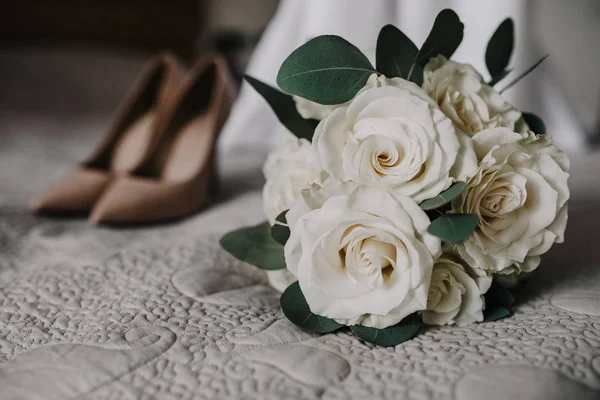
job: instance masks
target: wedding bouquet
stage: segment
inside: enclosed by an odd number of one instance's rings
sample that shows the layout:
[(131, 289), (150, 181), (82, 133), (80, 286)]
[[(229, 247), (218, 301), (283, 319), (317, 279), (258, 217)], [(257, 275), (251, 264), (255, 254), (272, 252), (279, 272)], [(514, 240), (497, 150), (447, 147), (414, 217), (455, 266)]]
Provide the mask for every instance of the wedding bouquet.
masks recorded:
[[(268, 222), (230, 232), (221, 239), (221, 246), (235, 257), (268, 271), (270, 283), (282, 292), (281, 305), (285, 317), (302, 329), (323, 334), (345, 327), (365, 341), (384, 346), (394, 346), (414, 336), (422, 325), (462, 325), (499, 319), (509, 315), (513, 297), (510, 290), (540, 265), (540, 258), (555, 243), (562, 243), (567, 219), (569, 159), (555, 147), (540, 117), (514, 108), (494, 87), (512, 71), (508, 67), (515, 39), (512, 19), (505, 20), (490, 38), (484, 58), (491, 78), (488, 82), (473, 67), (450, 59), (463, 37), (463, 25), (453, 10), (444, 10), (437, 16), (431, 31), (420, 49), (396, 27), (387, 24), (379, 33), (374, 61), (342, 37), (328, 35), (316, 37), (295, 50), (282, 64), (276, 81), (284, 93), (248, 76), (246, 80), (264, 97), (286, 129), (279, 147), (266, 159), (263, 200)], [(538, 62), (505, 87), (513, 85), (537, 66)]]

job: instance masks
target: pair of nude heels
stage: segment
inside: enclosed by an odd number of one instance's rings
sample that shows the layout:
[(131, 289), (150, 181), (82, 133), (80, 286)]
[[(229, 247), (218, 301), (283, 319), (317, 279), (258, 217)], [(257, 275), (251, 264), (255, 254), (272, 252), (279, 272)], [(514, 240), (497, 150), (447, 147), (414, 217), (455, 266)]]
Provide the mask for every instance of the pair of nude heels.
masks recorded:
[(138, 77), (136, 82), (117, 110), (114, 120), (99, 146), (90, 157), (67, 176), (52, 186), (31, 204), (31, 208), (37, 212), (55, 211), (66, 212), (91, 212), (89, 218), (93, 223), (122, 224), (159, 221), (179, 218), (199, 210), (215, 192), (218, 186), (216, 166), (216, 145), (220, 131), (230, 111), (236, 93), (224, 59), (219, 56), (206, 57), (187, 73), (176, 58), (168, 52), (152, 58)]

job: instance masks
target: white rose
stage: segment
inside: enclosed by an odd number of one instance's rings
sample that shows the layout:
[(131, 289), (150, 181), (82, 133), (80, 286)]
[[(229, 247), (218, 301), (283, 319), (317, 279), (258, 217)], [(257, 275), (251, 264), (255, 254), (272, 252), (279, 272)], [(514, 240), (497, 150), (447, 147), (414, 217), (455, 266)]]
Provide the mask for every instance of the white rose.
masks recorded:
[(469, 64), (463, 64), (448, 60), (441, 55), (431, 59), (424, 69), (424, 77), (423, 88), (437, 103), (441, 109), (456, 125), (470, 136), (486, 128), (501, 127), (506, 127), (512, 130), (526, 130), (527, 126), (521, 118), (522, 113), (504, 100), (502, 96), (490, 86), (484, 83), (483, 77)]
[(475, 173), (477, 160), (473, 151), (471, 139), (461, 132), (457, 132), (453, 124), (439, 109), (423, 90), (416, 85), (403, 79), (378, 77), (379, 87), (363, 89), (347, 106), (338, 108), (318, 125), (312, 143), (315, 165), (339, 180), (356, 182), (362, 185), (379, 186), (396, 196), (407, 196), (418, 202), (434, 197), (447, 188), (456, 180), (465, 180)]
[(456, 324), (460, 326), (483, 321), (484, 300), (483, 295), (490, 287), (492, 278), (488, 277), (477, 279), (468, 274), (469, 269), (460, 264), (457, 259), (443, 254), (434, 265), (428, 296), (427, 309), (422, 315), (424, 323), (432, 325), (447, 325)]
[(537, 135), (532, 132), (520, 134), (505, 128), (493, 128), (479, 133), (473, 136), (475, 151), (481, 160), (478, 172), (468, 183), (466, 191), (453, 201), (453, 207), (457, 212), (477, 214), (479, 221), (479, 226), (471, 237), (460, 243), (454, 245), (461, 257), (481, 274), (499, 273), (508, 274), (533, 271), (539, 264), (541, 255), (548, 251), (553, 243), (563, 242), (567, 218), (567, 204), (570, 194), (567, 184), (569, 161), (565, 154), (552, 145), (552, 137), (545, 135)]
[(278, 147), (269, 154), (263, 168), (263, 173), (266, 179), (266, 183), (263, 189), (263, 207), (271, 226), (279, 214), (288, 209), (296, 202), (302, 190), (315, 183), (320, 183), (323, 177), (322, 173), (315, 168), (311, 162), (311, 151), (310, 142), (304, 139), (299, 139), (290, 132), (286, 130)]
[(269, 283), (273, 288), (280, 292), (284, 292), (286, 288), (296, 281), (296, 279), (294, 275), (290, 273), (287, 269), (279, 269), (281, 270), (266, 271)]
[[(407, 197), (395, 198), (381, 189), (360, 186), (346, 194), (353, 186), (333, 183), (335, 190), (325, 186), (326, 195), (311, 197), (309, 190), (303, 193), (304, 197), (287, 213), (292, 233), (285, 247), (285, 256), (287, 267), (297, 278), (303, 293), (312, 312), (334, 319), (345, 325), (361, 325), (383, 328), (396, 324), (411, 313), (426, 308), (428, 288), (434, 261), (441, 252), (441, 241), (426, 232), (430, 220), (414, 201)], [(320, 207), (306, 213), (312, 207)]]
[[(296, 108), (301, 116), (306, 119), (312, 119), (321, 120), (325, 118), (338, 107), (346, 105), (350, 102), (334, 105), (323, 105), (306, 99), (299, 96), (292, 96), (296, 104)], [(367, 81), (365, 87), (374, 87), (378, 85), (377, 74), (372, 74)], [(365, 56), (368, 58), (372, 65), (375, 65), (375, 49), (371, 49), (365, 52)]]

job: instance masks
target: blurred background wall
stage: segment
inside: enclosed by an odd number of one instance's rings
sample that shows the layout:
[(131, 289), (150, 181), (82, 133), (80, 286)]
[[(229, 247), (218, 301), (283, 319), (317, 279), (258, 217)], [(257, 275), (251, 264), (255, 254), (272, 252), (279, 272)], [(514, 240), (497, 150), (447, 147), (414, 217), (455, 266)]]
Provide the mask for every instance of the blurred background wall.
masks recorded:
[[(35, 118), (76, 118), (89, 115), (106, 116), (113, 110), (145, 59), (160, 49), (171, 49), (191, 64), (203, 51), (215, 50), (226, 54), (239, 77), (244, 70), (261, 33), (277, 9), (279, 0), (186, 0), (164, 1), (126, 0), (2, 0), (0, 5), (0, 115), (12, 119), (25, 115)], [(579, 126), (583, 137), (571, 138), (589, 148), (600, 136), (600, 73), (600, 0), (517, 0), (520, 15), (514, 15), (518, 30), (534, 43), (536, 55), (548, 53), (552, 56), (544, 64), (543, 79), (552, 80), (568, 108)], [(497, 24), (497, 10), (508, 2), (493, 0), (427, 0), (404, 2), (411, 5), (398, 25), (401, 29), (416, 33), (413, 38), (418, 45), (433, 23), (429, 11), (451, 5), (470, 26), (471, 21), (491, 33)], [(479, 59), (469, 60), (479, 66), (483, 65), (483, 49), (476, 49)], [(464, 41), (461, 54), (469, 54), (469, 40)], [(361, 25), (351, 27), (356, 34), (361, 34)], [(316, 4), (302, 0), (284, 0), (288, 2)], [(375, 5), (382, 0), (370, 0), (362, 2)], [(516, 64), (521, 65), (529, 60), (520, 60), (517, 53)], [(0, 135), (6, 134), (6, 128), (0, 127)], [(485, 35), (473, 40), (487, 41)], [(345, 7), (352, 7), (352, 1), (348, 0)], [(273, 60), (274, 69), (280, 60)], [(367, 40), (375, 43), (375, 36)], [(554, 96), (547, 93), (538, 96)]]

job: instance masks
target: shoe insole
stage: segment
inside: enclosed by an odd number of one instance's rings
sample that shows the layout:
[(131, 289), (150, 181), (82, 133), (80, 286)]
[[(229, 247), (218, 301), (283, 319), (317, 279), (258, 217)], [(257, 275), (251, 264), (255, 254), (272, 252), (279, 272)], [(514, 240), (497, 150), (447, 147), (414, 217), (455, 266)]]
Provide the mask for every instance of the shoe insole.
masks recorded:
[(153, 109), (134, 121), (125, 131), (116, 145), (114, 153), (111, 162), (111, 170), (118, 172), (130, 172), (141, 162), (151, 141), (153, 126), (156, 114)]
[(213, 146), (212, 140), (213, 121), (207, 114), (202, 114), (188, 122), (181, 128), (174, 138), (168, 151), (161, 175), (164, 180), (171, 181), (185, 181), (191, 179), (203, 165), (212, 152)]

